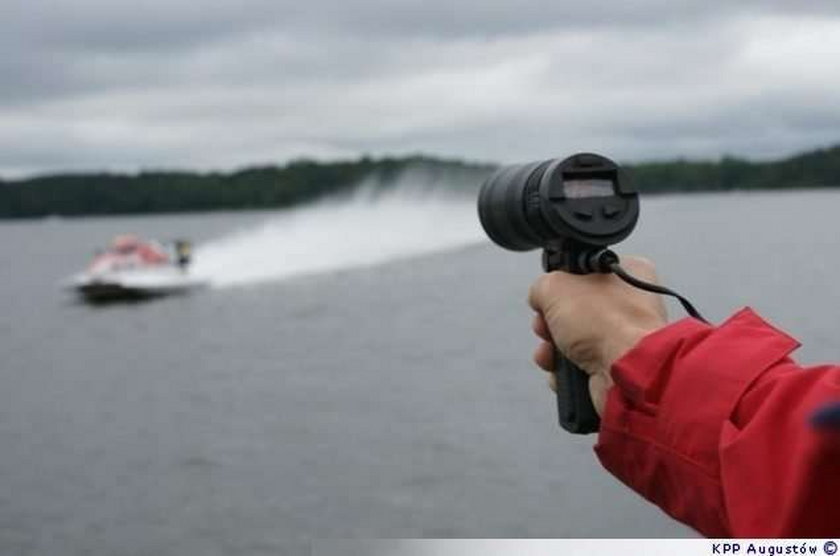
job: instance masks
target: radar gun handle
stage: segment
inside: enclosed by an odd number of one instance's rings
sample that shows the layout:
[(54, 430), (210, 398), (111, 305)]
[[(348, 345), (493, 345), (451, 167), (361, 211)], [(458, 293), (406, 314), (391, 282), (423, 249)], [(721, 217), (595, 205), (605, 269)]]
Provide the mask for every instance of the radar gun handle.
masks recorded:
[(555, 351), (555, 367), (557, 404), (560, 427), (573, 434), (588, 434), (599, 431), (600, 419), (594, 408), (589, 389), (589, 375), (582, 370), (560, 352)]
[[(564, 430), (574, 434), (589, 434), (598, 431), (600, 426), (600, 418), (593, 405), (589, 388), (589, 375), (575, 364), (559, 351), (555, 349), (554, 366), (554, 372), (556, 380), (556, 393), (559, 423)], [(546, 250), (543, 256), (543, 267), (546, 272), (559, 270), (581, 274), (590, 273), (589, 269), (579, 264), (581, 258), (575, 253), (560, 253)]]

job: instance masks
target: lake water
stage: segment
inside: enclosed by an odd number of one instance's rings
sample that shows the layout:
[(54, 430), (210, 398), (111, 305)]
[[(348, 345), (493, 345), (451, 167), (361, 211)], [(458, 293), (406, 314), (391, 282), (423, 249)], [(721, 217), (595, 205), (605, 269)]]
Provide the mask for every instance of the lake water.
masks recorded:
[[(291, 211), (0, 223), (2, 309), (0, 318), (0, 554), (210, 555), (297, 552), (312, 538), (689, 536), (694, 534), (638, 498), (600, 468), (591, 450), (594, 439), (573, 437), (558, 431), (553, 398), (529, 360), (534, 341), (524, 295), (540, 269), (538, 253), (512, 254), (490, 245), (480, 234), (471, 199), (399, 191), (377, 199), (364, 195)], [(836, 327), (840, 192), (819, 192), (707, 195), (644, 199), (640, 226), (619, 252), (645, 254), (657, 261), (664, 282), (687, 295), (709, 319), (720, 320), (747, 304), (805, 342), (798, 356), (803, 363), (838, 359)], [(214, 286), (193, 295), (139, 304), (89, 308), (56, 287), (61, 279), (82, 267), (92, 248), (126, 230), (160, 238), (189, 236), (198, 242), (197, 268)]]

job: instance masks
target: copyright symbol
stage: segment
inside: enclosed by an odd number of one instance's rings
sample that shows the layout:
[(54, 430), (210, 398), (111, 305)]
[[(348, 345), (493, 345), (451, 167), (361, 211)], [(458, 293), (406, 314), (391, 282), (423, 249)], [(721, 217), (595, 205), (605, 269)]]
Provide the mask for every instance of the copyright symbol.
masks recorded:
[(829, 541), (825, 543), (823, 548), (825, 553), (826, 554), (830, 556), (835, 554), (837, 552), (838, 548), (837, 544), (833, 541)]

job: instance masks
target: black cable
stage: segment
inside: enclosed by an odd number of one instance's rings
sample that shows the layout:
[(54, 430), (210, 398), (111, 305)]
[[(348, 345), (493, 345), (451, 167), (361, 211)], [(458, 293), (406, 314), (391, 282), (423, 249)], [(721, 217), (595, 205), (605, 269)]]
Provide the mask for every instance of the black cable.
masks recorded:
[(682, 305), (689, 315), (708, 324), (708, 322), (690, 302), (684, 297), (670, 289), (654, 284), (643, 281), (627, 273), (616, 261), (608, 265), (611, 271), (627, 283), (637, 288), (654, 293), (675, 297)]

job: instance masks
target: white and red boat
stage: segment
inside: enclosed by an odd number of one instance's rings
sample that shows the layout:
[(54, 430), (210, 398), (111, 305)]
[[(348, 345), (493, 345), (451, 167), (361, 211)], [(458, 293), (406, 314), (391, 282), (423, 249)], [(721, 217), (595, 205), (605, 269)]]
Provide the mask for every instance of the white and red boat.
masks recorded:
[(75, 291), (88, 301), (95, 302), (142, 299), (187, 292), (205, 286), (206, 282), (192, 275), (190, 271), (191, 257), (191, 244), (187, 241), (179, 240), (168, 243), (144, 240), (134, 235), (124, 235), (115, 237), (107, 249), (97, 254), (86, 270), (67, 281), (67, 287)]

